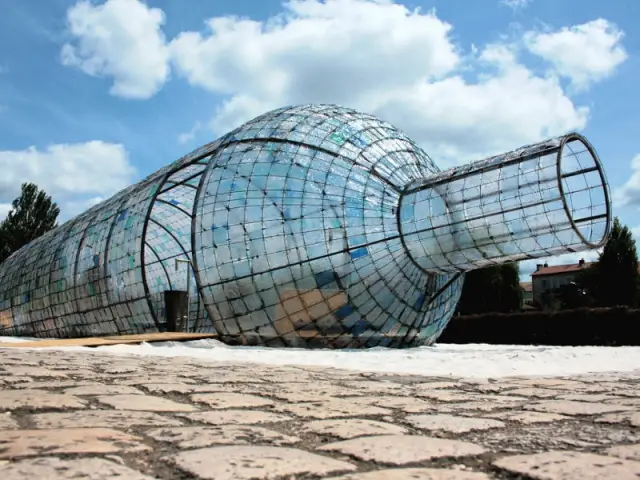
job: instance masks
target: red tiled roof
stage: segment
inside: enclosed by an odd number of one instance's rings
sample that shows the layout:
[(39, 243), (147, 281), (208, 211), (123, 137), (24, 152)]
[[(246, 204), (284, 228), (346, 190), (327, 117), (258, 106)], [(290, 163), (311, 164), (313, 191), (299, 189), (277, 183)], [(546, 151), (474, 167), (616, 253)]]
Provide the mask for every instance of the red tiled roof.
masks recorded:
[[(543, 267), (536, 271), (532, 273), (532, 277), (535, 276), (543, 276), (559, 274), (564, 273), (576, 272), (580, 270), (589, 267), (596, 262), (586, 262), (581, 265), (577, 263), (571, 264), (559, 265)], [(638, 264), (638, 270), (640, 273), (640, 261)]]
[(588, 267), (595, 262), (586, 262), (581, 265), (577, 263), (571, 264), (559, 265), (543, 267), (536, 271), (532, 273), (532, 276), (551, 275), (565, 273), (575, 272)]
[(528, 292), (532, 292), (532, 282), (521, 282), (520, 285), (523, 291)]

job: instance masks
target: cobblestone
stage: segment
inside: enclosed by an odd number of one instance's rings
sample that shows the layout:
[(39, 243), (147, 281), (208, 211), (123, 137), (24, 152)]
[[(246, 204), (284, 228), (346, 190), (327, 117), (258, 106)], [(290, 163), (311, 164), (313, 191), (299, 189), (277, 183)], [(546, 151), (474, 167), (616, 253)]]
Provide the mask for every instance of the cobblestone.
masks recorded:
[(53, 457), (43, 457), (41, 458), (31, 458), (9, 463), (0, 464), (0, 477), (4, 480), (44, 479), (49, 480), (112, 480), (116, 479), (139, 480), (151, 480), (152, 478), (123, 465), (101, 458), (64, 459)]
[(617, 413), (604, 415), (595, 419), (596, 422), (603, 423), (620, 423), (625, 424), (627, 423), (635, 427), (640, 427), (640, 411), (633, 411), (631, 412)]
[(10, 412), (7, 412), (3, 414), (0, 413), (0, 431), (3, 430), (9, 430), (19, 428), (19, 425), (17, 421), (10, 416)]
[(407, 429), (401, 426), (379, 421), (364, 419), (337, 419), (333, 420), (320, 420), (305, 422), (302, 428), (302, 432), (312, 432), (321, 435), (328, 435), (344, 439), (348, 439), (363, 436), (379, 435), (400, 434), (408, 433)]
[(464, 417), (450, 415), (436, 414), (431, 415), (411, 415), (406, 418), (407, 421), (417, 428), (427, 430), (441, 430), (453, 433), (464, 433), (476, 430), (486, 430), (486, 429), (503, 427), (505, 424), (498, 420), (492, 419)]
[(514, 411), (509, 411), (505, 412), (485, 413), (482, 415), (487, 418), (492, 418), (524, 424), (545, 423), (549, 423), (562, 420), (566, 420), (571, 418), (563, 415), (546, 413), (522, 411), (524, 412)]
[(67, 378), (67, 376), (64, 372), (52, 370), (43, 367), (35, 366), (28, 366), (12, 365), (9, 372), (8, 368), (5, 368), (5, 374), (8, 373), (12, 375), (30, 377), (63, 378)]
[(361, 405), (366, 404), (386, 408), (399, 409), (407, 413), (418, 413), (436, 411), (438, 410), (438, 404), (430, 403), (420, 399), (407, 396), (408, 397), (392, 396), (380, 396), (376, 397), (356, 397), (348, 400), (355, 402)]
[(621, 458), (631, 460), (640, 461), (640, 444), (634, 444), (632, 445), (622, 445), (609, 448), (605, 452), (610, 455)]
[(526, 410), (531, 410), (540, 412), (564, 414), (567, 415), (593, 415), (630, 410), (634, 408), (629, 406), (609, 405), (602, 403), (593, 403), (573, 401), (563, 400), (550, 400), (548, 401), (542, 401), (530, 404), (523, 407)]
[(12, 410), (21, 408), (36, 409), (78, 409), (85, 408), (86, 402), (73, 396), (50, 392), (42, 390), (5, 390), (0, 392), (0, 410)]
[(44, 413), (31, 416), (30, 420), (38, 428), (56, 429), (65, 428), (84, 428), (109, 427), (126, 429), (132, 426), (181, 426), (182, 422), (153, 412), (139, 411), (95, 410), (88, 410), (71, 413)]
[(275, 403), (271, 400), (257, 396), (246, 394), (220, 392), (218, 393), (204, 393), (191, 395), (191, 398), (194, 402), (203, 403), (214, 409), (236, 408), (249, 407), (259, 407), (270, 406)]
[(600, 480), (604, 479), (627, 480), (637, 480), (640, 475), (640, 462), (636, 462), (587, 453), (574, 452), (551, 451), (537, 454), (515, 456), (502, 458), (494, 462), (497, 467), (502, 468), (511, 472), (529, 476), (530, 478), (544, 480)]
[(483, 473), (444, 469), (426, 468), (408, 468), (402, 469), (381, 470), (363, 473), (350, 474), (338, 477), (332, 477), (332, 480), (491, 480), (491, 477)]
[(322, 451), (335, 451), (356, 457), (361, 460), (378, 462), (396, 465), (401, 465), (423, 461), (441, 457), (456, 457), (481, 454), (485, 451), (482, 447), (468, 442), (413, 435), (385, 435), (381, 436), (362, 437), (331, 444), (318, 448)]
[(304, 418), (325, 419), (330, 418), (349, 417), (373, 415), (387, 415), (391, 413), (390, 410), (371, 405), (361, 404), (356, 400), (335, 399), (331, 398), (323, 401), (304, 403), (285, 404), (277, 405), (275, 408), (279, 411), (292, 414)]
[(217, 384), (201, 385), (196, 385), (181, 383), (148, 383), (146, 384), (140, 385), (151, 393), (162, 393), (166, 394), (171, 393), (179, 393), (183, 394), (199, 392), (224, 392), (226, 388), (224, 385)]
[(156, 440), (174, 443), (181, 449), (206, 447), (216, 445), (237, 444), (269, 443), (276, 445), (294, 444), (300, 441), (298, 437), (287, 435), (261, 427), (237, 425), (228, 425), (224, 426), (158, 428), (145, 433)]
[(288, 421), (293, 419), (291, 416), (276, 413), (254, 410), (224, 410), (200, 412), (180, 415), (190, 420), (197, 422), (214, 425), (235, 424), (243, 424), (247, 425)]
[(10, 458), (48, 454), (97, 453), (108, 453), (124, 451), (133, 452), (151, 449), (150, 447), (143, 445), (137, 437), (114, 430), (105, 428), (85, 429), (32, 430), (16, 430), (0, 431), (0, 458)]
[(61, 351), (0, 350), (4, 355), (0, 380), (0, 476), (5, 480), (28, 478), (110, 480), (180, 479), (327, 478), (346, 480), (497, 480), (521, 478), (547, 480), (638, 479), (640, 475), (640, 371), (559, 378), (466, 379), (344, 371), (332, 368), (221, 364), (182, 358), (169, 359)]
[(179, 467), (204, 479), (227, 480), (246, 480), (258, 478), (272, 478), (302, 474), (323, 475), (341, 471), (346, 472), (356, 470), (355, 466), (346, 462), (314, 454), (301, 450), (289, 448), (254, 446), (228, 446), (183, 452), (174, 457), (174, 461)]
[(143, 395), (112, 395), (108, 396), (101, 396), (97, 398), (99, 402), (120, 410), (133, 410), (163, 412), (186, 412), (198, 410), (198, 408), (192, 405), (176, 402), (162, 397)]
[(135, 387), (115, 384), (110, 385), (100, 384), (91, 384), (89, 385), (79, 386), (64, 390), (64, 393), (69, 395), (86, 396), (120, 395), (140, 395), (144, 393)]

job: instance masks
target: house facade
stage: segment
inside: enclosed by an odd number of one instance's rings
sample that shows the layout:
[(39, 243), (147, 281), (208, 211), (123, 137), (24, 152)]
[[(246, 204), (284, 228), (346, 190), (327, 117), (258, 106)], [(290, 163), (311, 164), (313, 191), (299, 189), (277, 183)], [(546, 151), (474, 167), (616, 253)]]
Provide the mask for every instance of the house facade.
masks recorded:
[(532, 291), (531, 295), (533, 303), (539, 305), (542, 303), (542, 295), (547, 291), (552, 290), (571, 283), (575, 281), (578, 273), (582, 270), (589, 267), (594, 262), (586, 262), (581, 258), (578, 263), (570, 264), (549, 266), (548, 264), (538, 264), (536, 270), (532, 275)]

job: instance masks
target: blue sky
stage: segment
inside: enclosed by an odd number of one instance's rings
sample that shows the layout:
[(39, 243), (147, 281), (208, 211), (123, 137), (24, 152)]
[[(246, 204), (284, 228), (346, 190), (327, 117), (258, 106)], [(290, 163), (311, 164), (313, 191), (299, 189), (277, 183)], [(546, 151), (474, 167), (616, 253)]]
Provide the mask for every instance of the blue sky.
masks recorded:
[[(640, 156), (637, 133), (640, 122), (640, 98), (636, 86), (640, 77), (640, 34), (634, 24), (640, 17), (640, 2), (629, 0), (611, 2), (539, 0), (458, 0), (389, 2), (385, 0), (209, 1), (128, 0), (23, 2), (0, 0), (0, 163), (0, 216), (5, 214), (22, 181), (35, 181), (55, 196), (66, 219), (240, 123), (269, 109), (293, 103), (316, 102), (338, 103), (375, 113), (408, 132), (443, 168), (577, 129), (593, 143), (603, 161), (615, 200), (614, 213), (639, 234)], [(578, 260), (576, 256), (550, 262)]]

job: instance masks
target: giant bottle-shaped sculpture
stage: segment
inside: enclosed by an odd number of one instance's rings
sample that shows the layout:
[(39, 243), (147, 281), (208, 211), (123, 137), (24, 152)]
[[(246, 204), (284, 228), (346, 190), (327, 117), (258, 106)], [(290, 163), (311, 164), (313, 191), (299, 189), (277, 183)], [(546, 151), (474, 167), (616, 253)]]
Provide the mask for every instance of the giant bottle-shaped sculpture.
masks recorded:
[[(609, 194), (602, 167), (592, 146), (579, 134), (566, 135), (442, 172), (418, 145), (394, 127), (372, 116), (332, 105), (304, 105), (268, 112), (166, 167), (23, 248), (0, 266), (0, 334), (57, 337), (136, 333), (174, 329), (217, 332), (222, 340), (231, 343), (311, 347), (419, 346), (433, 343), (451, 318), (460, 295), (466, 271), (490, 265), (598, 248), (607, 240), (611, 221)], [(186, 321), (178, 325), (168, 322), (167, 298), (182, 292), (187, 300)]]

